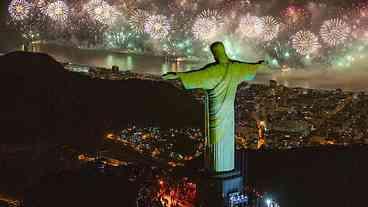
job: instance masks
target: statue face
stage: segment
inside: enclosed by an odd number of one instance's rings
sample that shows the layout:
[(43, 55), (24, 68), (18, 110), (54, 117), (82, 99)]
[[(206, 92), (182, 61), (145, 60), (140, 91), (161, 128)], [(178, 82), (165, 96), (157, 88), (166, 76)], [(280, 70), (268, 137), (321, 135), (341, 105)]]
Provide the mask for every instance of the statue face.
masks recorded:
[(228, 63), (230, 61), (226, 53), (225, 48), (222, 42), (216, 42), (212, 44), (211, 47), (212, 54), (213, 54), (216, 61), (216, 62), (221, 63)]

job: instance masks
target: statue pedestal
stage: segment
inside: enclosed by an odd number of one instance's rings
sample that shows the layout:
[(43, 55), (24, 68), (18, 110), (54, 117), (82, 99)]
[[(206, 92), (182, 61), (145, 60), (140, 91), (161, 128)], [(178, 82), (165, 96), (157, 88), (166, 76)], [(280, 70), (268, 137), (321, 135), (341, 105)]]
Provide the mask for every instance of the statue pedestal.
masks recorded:
[(236, 205), (232, 204), (230, 200), (233, 195), (237, 193), (242, 193), (244, 188), (243, 187), (243, 178), (239, 171), (231, 171), (226, 173), (214, 174), (210, 174), (206, 173), (202, 175), (199, 184), (197, 191), (198, 193), (197, 198), (198, 196), (198, 206), (203, 207), (223, 207), (240, 206), (244, 205)]

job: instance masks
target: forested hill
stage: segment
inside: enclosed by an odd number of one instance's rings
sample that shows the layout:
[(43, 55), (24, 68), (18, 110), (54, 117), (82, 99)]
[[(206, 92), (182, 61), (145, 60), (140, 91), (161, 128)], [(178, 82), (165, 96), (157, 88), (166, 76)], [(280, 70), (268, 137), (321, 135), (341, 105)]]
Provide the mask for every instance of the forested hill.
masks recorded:
[(131, 80), (119, 81), (95, 79), (65, 70), (62, 65), (46, 54), (15, 52), (0, 56), (0, 93), (2, 97), (0, 103), (0, 125), (2, 129), (1, 143), (33, 142), (39, 140), (61, 143), (90, 144), (97, 144), (107, 130), (118, 129), (130, 124), (158, 126), (163, 127), (174, 127), (193, 126), (200, 127), (203, 119), (202, 105), (190, 95), (166, 82), (161, 82), (145, 80)]

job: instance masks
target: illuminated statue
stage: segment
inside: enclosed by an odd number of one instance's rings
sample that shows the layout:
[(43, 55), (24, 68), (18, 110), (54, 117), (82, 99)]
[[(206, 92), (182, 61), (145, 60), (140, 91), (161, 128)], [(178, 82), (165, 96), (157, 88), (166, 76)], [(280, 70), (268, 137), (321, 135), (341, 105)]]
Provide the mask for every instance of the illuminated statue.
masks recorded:
[(176, 79), (180, 79), (183, 84), (185, 89), (204, 89), (207, 93), (208, 97), (206, 103), (206, 158), (206, 166), (210, 171), (215, 173), (226, 172), (234, 170), (235, 145), (234, 132), (234, 101), (238, 84), (244, 81), (252, 80), (255, 76), (258, 67), (265, 64), (263, 60), (256, 63), (248, 63), (236, 61), (229, 59), (225, 52), (224, 45), (220, 42), (216, 42), (211, 45), (211, 50), (215, 58), (216, 62), (207, 65), (201, 69), (185, 72), (170, 72), (162, 76), (165, 80)]

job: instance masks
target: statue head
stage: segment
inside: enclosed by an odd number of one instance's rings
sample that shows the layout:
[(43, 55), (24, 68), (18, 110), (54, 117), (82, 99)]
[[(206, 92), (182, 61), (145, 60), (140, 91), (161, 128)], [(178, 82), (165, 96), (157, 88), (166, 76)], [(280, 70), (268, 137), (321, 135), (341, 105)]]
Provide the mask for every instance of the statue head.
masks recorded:
[(215, 43), (211, 44), (211, 48), (210, 46), (213, 55), (217, 63), (228, 63), (230, 60), (227, 55), (225, 51), (225, 48), (222, 42), (213, 42)]

